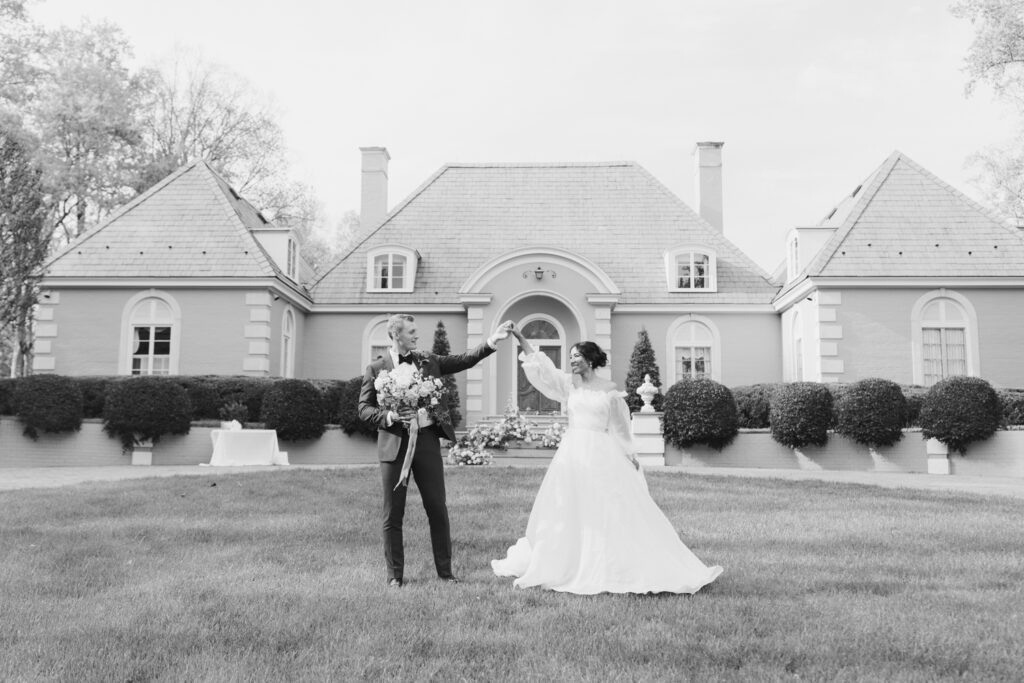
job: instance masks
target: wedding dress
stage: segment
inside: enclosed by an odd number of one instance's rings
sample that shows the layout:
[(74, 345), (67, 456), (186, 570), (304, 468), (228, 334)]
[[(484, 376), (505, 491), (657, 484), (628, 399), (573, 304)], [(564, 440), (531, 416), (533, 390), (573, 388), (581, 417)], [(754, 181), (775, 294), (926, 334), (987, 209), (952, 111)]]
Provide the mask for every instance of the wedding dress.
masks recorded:
[(539, 587), (578, 594), (615, 593), (693, 593), (714, 580), (723, 570), (718, 566), (707, 567), (689, 550), (649, 494), (643, 472), (634, 468), (626, 453), (636, 453), (630, 436), (628, 407), (623, 399), (626, 393), (573, 386), (572, 375), (559, 371), (543, 352), (520, 356), (527, 379), (545, 396), (568, 404), (569, 425), (539, 488), (524, 535), (509, 549), (505, 559), (491, 561), (496, 576), (515, 576), (514, 587)]

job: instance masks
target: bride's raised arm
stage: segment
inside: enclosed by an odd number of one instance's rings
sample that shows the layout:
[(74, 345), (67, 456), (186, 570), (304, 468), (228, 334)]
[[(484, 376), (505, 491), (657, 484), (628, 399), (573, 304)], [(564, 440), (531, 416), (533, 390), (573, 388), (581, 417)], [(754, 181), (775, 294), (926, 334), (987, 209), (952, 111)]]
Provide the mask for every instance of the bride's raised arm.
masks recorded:
[(557, 369), (545, 353), (535, 351), (528, 341), (516, 327), (510, 331), (516, 338), (522, 350), (519, 358), (528, 381), (547, 398), (561, 402), (565, 402), (572, 387), (572, 376)]

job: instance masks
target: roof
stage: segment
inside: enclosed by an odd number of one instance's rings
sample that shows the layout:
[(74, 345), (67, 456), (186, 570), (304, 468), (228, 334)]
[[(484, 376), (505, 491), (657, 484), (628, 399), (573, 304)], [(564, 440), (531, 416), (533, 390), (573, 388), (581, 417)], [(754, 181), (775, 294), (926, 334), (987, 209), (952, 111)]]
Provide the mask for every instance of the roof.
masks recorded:
[(204, 161), (196, 161), (184, 166), (113, 214), (108, 220), (71, 244), (44, 267), (45, 277), (275, 277), (281, 273), (249, 230), (269, 227), (260, 213), (241, 197)]
[(1024, 239), (1016, 227), (964, 195), (917, 164), (897, 150), (863, 184), (861, 191), (839, 205), (834, 215), (822, 221), (821, 226), (835, 225), (836, 231), (805, 269), (803, 275), (809, 277), (849, 277), (868, 276), (909, 277), (941, 275), (945, 277), (1019, 277), (1024, 271)]
[[(318, 303), (424, 303), (457, 302), (459, 289), (480, 266), (499, 256), (522, 248), (562, 249), (589, 260), (604, 270), (621, 291), (620, 303), (769, 303), (778, 289), (762, 269), (640, 166), (632, 162), (507, 164), (446, 164), (389, 214), (385, 221), (366, 235), (313, 286), (314, 298)], [(716, 251), (718, 293), (668, 293), (663, 269), (663, 251), (682, 244), (705, 246)], [(366, 253), (376, 246), (397, 243), (416, 250), (421, 256), (414, 293), (366, 293)]]

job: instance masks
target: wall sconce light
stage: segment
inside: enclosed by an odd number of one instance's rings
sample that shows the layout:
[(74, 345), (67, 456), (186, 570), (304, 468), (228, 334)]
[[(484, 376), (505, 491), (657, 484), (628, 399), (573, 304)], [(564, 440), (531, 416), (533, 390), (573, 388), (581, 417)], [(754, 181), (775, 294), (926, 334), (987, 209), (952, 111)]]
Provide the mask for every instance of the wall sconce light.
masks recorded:
[(553, 279), (557, 278), (557, 273), (552, 270), (546, 270), (538, 266), (537, 268), (531, 271), (529, 270), (522, 273), (524, 279), (528, 278), (532, 274), (538, 282), (543, 279), (545, 273), (550, 274), (551, 278)]

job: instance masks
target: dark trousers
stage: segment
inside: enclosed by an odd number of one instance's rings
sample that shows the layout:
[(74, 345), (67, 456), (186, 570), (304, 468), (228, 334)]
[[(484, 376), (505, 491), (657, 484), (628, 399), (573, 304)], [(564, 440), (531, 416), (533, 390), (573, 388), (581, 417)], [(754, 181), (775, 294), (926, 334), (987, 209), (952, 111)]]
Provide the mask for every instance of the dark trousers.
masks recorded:
[[(451, 561), (452, 549), (439, 435), (434, 426), (419, 430), (410, 476), (419, 490), (428, 520), (435, 565), (439, 577), (448, 577), (452, 575)], [(404, 486), (394, 489), (399, 479), (406, 449), (408, 436), (404, 436), (401, 443), (398, 458), (391, 462), (380, 462), (384, 496), (383, 513), (383, 533), (384, 551), (388, 578), (403, 579), (404, 565), (403, 534), (402, 528), (408, 487)]]

